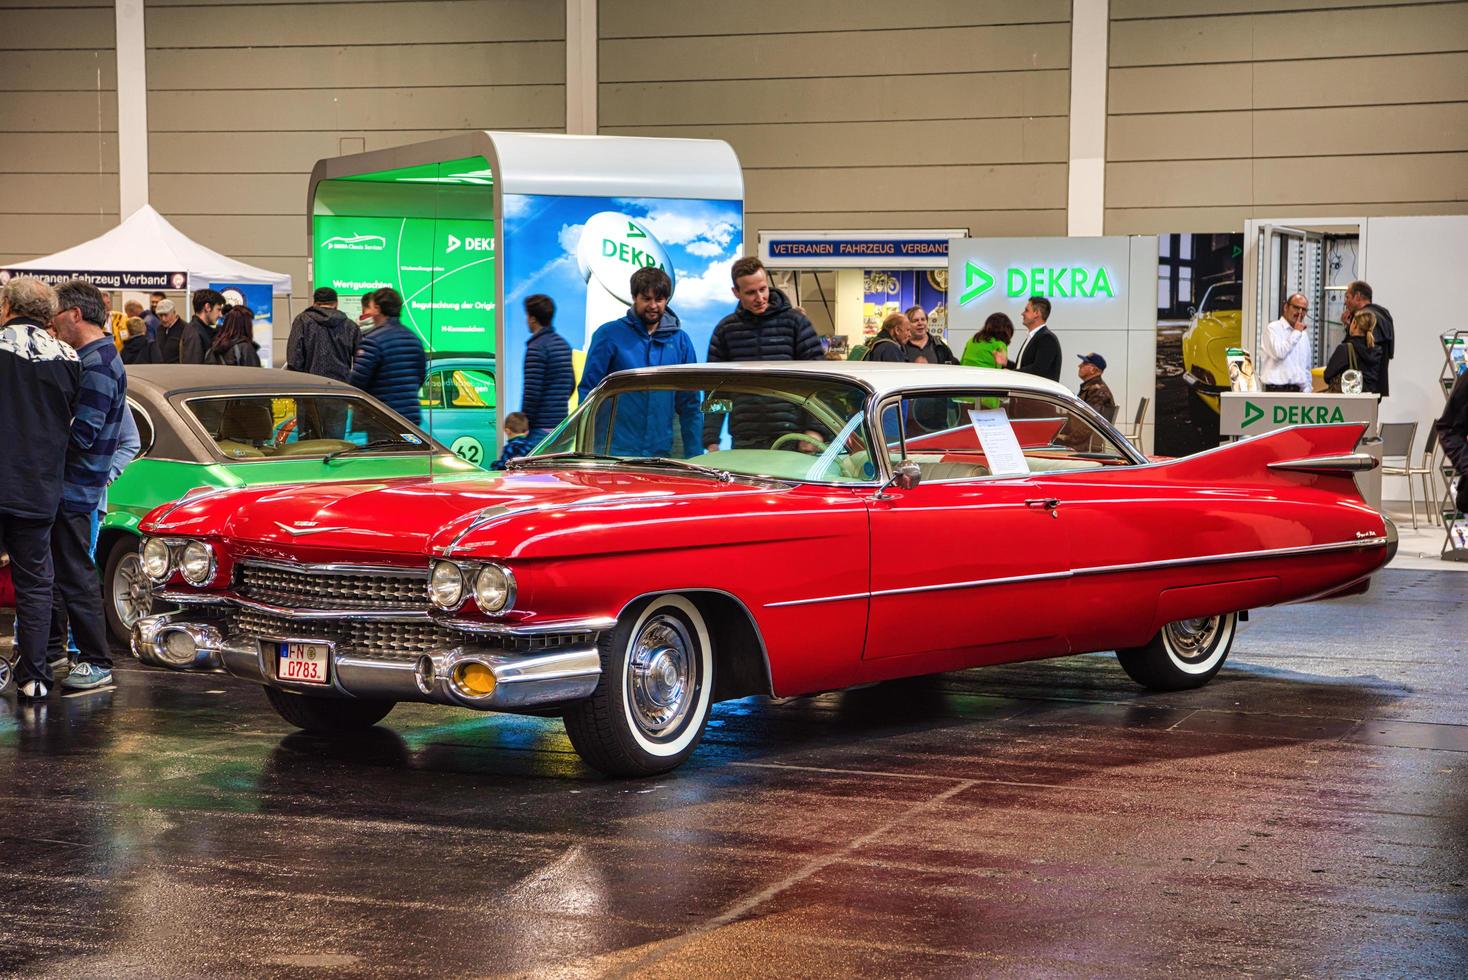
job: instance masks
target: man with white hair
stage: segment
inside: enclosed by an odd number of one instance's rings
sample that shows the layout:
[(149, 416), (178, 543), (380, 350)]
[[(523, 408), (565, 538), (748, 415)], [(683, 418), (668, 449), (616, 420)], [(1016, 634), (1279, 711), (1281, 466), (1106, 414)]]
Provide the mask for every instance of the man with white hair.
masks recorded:
[(57, 312), (56, 292), (35, 278), (15, 278), (0, 288), (0, 414), (10, 435), (4, 465), (0, 467), (0, 551), (8, 551), (16, 597), (17, 625), (15, 642), (18, 658), (16, 673), (18, 695), (23, 698), (44, 698), (49, 692), (52, 678), (45, 651), (52, 613), (53, 567), (51, 553), (51, 529), (60, 508), (73, 413), (80, 388), (80, 364), (75, 350), (51, 337), (46, 328)]
[(156, 334), (156, 344), (153, 362), (163, 364), (173, 364), (180, 363), (180, 348), (183, 336), (188, 325), (178, 314), (174, 301), (164, 298), (154, 308), (160, 324)]

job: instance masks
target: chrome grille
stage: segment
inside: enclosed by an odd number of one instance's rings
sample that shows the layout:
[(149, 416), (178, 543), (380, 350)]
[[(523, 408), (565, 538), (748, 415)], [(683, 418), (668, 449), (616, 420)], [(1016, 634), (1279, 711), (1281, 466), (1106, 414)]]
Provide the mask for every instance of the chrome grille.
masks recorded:
[(461, 634), (426, 621), (327, 620), (323, 621), (296, 620), (241, 608), (235, 608), (231, 610), (230, 631), (256, 637), (279, 637), (326, 640), (335, 643), (339, 655), (386, 662), (413, 663), (424, 653), (447, 649), (462, 644), (466, 638)]
[(360, 610), (402, 609), (427, 610), (427, 569), (384, 572), (326, 572), (290, 569), (246, 562), (241, 565), (237, 589), (242, 596), (262, 602), (294, 608)]

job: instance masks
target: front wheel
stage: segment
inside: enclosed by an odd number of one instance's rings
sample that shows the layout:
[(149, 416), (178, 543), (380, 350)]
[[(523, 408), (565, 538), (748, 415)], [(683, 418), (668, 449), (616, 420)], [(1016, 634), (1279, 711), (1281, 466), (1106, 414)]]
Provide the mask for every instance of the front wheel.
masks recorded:
[(566, 708), (563, 720), (572, 745), (588, 765), (610, 776), (649, 776), (673, 770), (691, 755), (703, 734), (710, 712), (714, 678), (712, 646), (704, 617), (690, 598), (674, 594), (654, 597), (635, 604), (599, 644), (602, 673), (597, 687), (591, 696)]
[(1219, 671), (1229, 652), (1237, 630), (1237, 612), (1168, 623), (1144, 646), (1116, 651), (1124, 671), (1136, 682), (1153, 690), (1173, 691), (1202, 687)]
[(369, 728), (383, 719), (395, 705), (395, 701), (333, 698), (294, 694), (266, 686), (265, 693), (270, 704), (284, 720), (310, 733), (328, 735), (355, 732)]
[(130, 533), (123, 536), (112, 546), (105, 561), (103, 580), (103, 607), (109, 632), (120, 643), (127, 644), (133, 627), (139, 619), (152, 613), (154, 604), (152, 583), (143, 570), (138, 550), (138, 539)]

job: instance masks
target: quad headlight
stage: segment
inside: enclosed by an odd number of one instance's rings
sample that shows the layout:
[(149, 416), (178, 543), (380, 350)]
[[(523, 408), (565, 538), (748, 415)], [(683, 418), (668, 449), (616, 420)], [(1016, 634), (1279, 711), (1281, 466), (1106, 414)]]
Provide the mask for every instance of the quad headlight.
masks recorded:
[(201, 541), (190, 541), (182, 549), (179, 562), (179, 570), (185, 581), (194, 586), (203, 586), (213, 578), (215, 566), (214, 550), (206, 543)]
[(142, 546), (140, 561), (145, 574), (151, 579), (157, 582), (162, 582), (167, 579), (171, 571), (171, 555), (169, 546), (163, 540), (156, 538), (148, 538)]
[(428, 587), (430, 599), (437, 608), (449, 611), (457, 611), (471, 593), (480, 611), (493, 614), (506, 611), (513, 606), (516, 592), (515, 578), (508, 568), (495, 563), (467, 562), (462, 564), (449, 560), (437, 560), (431, 566)]
[(508, 569), (497, 564), (486, 564), (479, 571), (474, 580), (474, 592), (476, 604), (486, 613), (495, 613), (503, 611), (513, 603), (515, 584), (513, 576)]
[(437, 561), (432, 565), (429, 583), (429, 593), (431, 601), (441, 609), (456, 610), (462, 603), (464, 596), (464, 577), (462, 569), (455, 563), (450, 561)]

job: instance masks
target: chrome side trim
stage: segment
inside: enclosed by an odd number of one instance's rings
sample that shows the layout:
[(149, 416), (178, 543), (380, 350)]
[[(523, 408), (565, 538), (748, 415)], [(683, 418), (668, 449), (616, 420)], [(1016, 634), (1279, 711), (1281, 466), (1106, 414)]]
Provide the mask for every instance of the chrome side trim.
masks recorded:
[(1386, 546), (1387, 540), (1383, 537), (1372, 537), (1367, 539), (1247, 552), (1241, 552), (1105, 566), (1095, 566), (1074, 570), (1073, 574), (1079, 576), (1107, 574), (1116, 572), (1190, 566), (1262, 558), (1292, 557), (1310, 554)]
[(966, 589), (1034, 581), (1050, 580), (1133, 571), (1209, 564), (1252, 559), (1290, 557), (1327, 552), (1389, 546), (1390, 537), (1371, 537), (1365, 539), (1294, 547), (1102, 566), (1091, 566), (1067, 571), (939, 584), (767, 603), (765, 608), (807, 605), (885, 596)]
[(1266, 464), (1268, 469), (1307, 472), (1359, 472), (1370, 471), (1380, 465), (1377, 459), (1366, 453), (1346, 454), (1278, 461)]
[(428, 579), (428, 568), (419, 566), (371, 566), (337, 563), (315, 564), (301, 564), (260, 559), (243, 559), (238, 563), (242, 567), (253, 567), (294, 573), (356, 575), (408, 576)]

